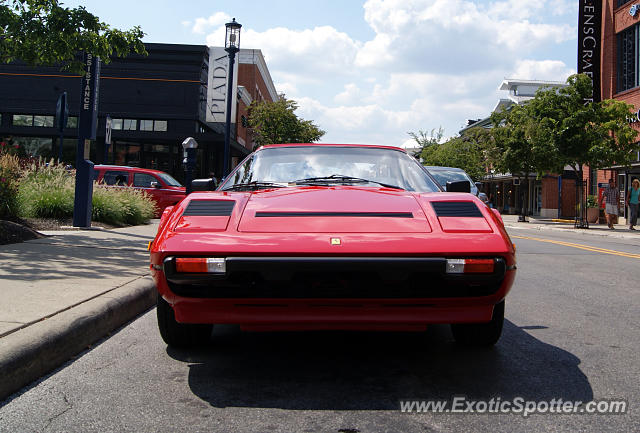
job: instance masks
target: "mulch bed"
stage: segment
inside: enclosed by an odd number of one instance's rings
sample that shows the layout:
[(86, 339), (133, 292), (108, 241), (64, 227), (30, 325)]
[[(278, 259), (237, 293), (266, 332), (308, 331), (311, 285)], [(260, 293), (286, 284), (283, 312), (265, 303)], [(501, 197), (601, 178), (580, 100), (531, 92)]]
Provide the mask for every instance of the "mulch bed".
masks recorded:
[(26, 225), (4, 220), (0, 220), (0, 245), (24, 242), (22, 241), (37, 239), (45, 236)]
[[(28, 218), (14, 221), (0, 220), (0, 245), (24, 242), (24, 241), (47, 237), (39, 232), (39, 230), (72, 230), (73, 221), (71, 218), (65, 219)], [(117, 227), (108, 224), (97, 222), (92, 222), (92, 227), (100, 227), (106, 229), (111, 229)]]

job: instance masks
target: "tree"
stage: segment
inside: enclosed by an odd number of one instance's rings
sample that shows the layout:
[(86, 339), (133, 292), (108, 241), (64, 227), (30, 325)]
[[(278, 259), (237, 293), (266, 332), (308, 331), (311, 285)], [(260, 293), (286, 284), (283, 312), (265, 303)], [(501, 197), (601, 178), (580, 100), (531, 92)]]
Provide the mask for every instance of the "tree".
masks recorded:
[(432, 129), (429, 135), (424, 130), (419, 130), (418, 133), (408, 132), (408, 133), (420, 147), (420, 150), (413, 155), (415, 158), (420, 158), (422, 154), (425, 149), (429, 154), (429, 151), (435, 149), (429, 147), (439, 144), (443, 137), (444, 133), (444, 129), (440, 126), (437, 131), (435, 129)]
[(509, 173), (520, 179), (524, 179), (525, 196), (522, 201), (521, 220), (526, 221), (525, 217), (528, 212), (529, 192), (529, 178), (533, 172), (536, 176), (546, 171), (552, 171), (561, 164), (558, 153), (551, 138), (555, 123), (548, 119), (537, 120), (531, 113), (532, 105), (525, 104), (513, 106), (508, 109), (492, 113), (491, 119), (494, 126), (491, 131), (494, 147), (492, 154), (491, 164), (493, 169), (502, 173)]
[(73, 9), (62, 7), (57, 0), (0, 0), (0, 62), (5, 63), (20, 60), (31, 65), (61, 65), (63, 69), (78, 73), (83, 73), (83, 64), (77, 53), (84, 51), (100, 57), (103, 62), (109, 63), (111, 54), (121, 58), (131, 53), (147, 54), (141, 39), (144, 35), (139, 25), (128, 31), (113, 29), (81, 6)]
[(257, 147), (268, 144), (285, 143), (310, 143), (318, 140), (326, 133), (310, 121), (299, 118), (294, 112), (298, 107), (295, 101), (286, 99), (283, 97), (274, 102), (263, 101), (259, 102), (253, 102), (250, 106), (248, 112), (248, 125), (254, 135), (254, 140)]
[[(535, 97), (521, 106), (514, 107), (509, 111), (492, 115), (494, 126), (492, 133), (501, 154), (497, 161), (497, 168), (514, 173), (535, 172), (539, 175), (545, 172), (561, 173), (568, 164), (575, 172), (579, 188), (582, 184), (584, 165), (596, 168), (610, 166), (615, 164), (624, 165), (630, 164), (639, 148), (635, 141), (637, 133), (628, 122), (632, 106), (621, 101), (610, 100), (594, 103), (583, 103), (591, 94), (592, 85), (590, 78), (583, 74), (570, 76), (564, 88), (544, 88), (537, 91)], [(580, 188), (577, 192), (581, 210), (586, 209), (583, 192)]]
[(567, 86), (558, 90), (548, 89), (537, 92), (536, 97), (527, 103), (530, 115), (538, 122), (543, 122), (548, 125), (551, 136), (543, 139), (552, 141), (559, 155), (557, 169), (569, 164), (578, 175), (578, 179), (582, 179), (583, 165), (599, 168), (615, 164), (624, 165), (630, 164), (635, 156), (634, 152), (638, 150), (636, 139), (637, 131), (632, 128), (628, 121), (633, 106), (624, 102), (615, 100), (607, 100), (597, 103), (583, 103), (591, 94), (592, 85), (590, 78), (583, 74), (570, 76), (567, 80)]
[(486, 151), (489, 144), (487, 132), (484, 128), (473, 129), (461, 136), (452, 138), (443, 143), (439, 143), (443, 133), (441, 127), (436, 134), (432, 129), (430, 137), (424, 132), (419, 130), (419, 134), (409, 133), (422, 148), (420, 155), (421, 162), (426, 165), (455, 167), (463, 169), (466, 172), (475, 180), (481, 180), (487, 173)]

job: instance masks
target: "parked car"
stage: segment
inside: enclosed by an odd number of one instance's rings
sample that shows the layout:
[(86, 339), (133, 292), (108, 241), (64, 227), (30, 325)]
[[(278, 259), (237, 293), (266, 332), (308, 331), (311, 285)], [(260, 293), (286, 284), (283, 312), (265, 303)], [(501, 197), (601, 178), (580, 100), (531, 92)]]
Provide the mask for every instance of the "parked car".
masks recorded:
[(503, 325), (505, 300), (516, 274), (515, 250), (498, 216), (472, 194), (444, 192), (425, 169), (402, 149), (382, 146), (311, 144), (287, 144), (260, 147), (235, 168), (216, 191), (193, 193), (163, 213), (156, 236), (150, 247), (151, 270), (158, 290), (157, 317), (160, 334), (169, 346), (185, 346), (208, 341), (213, 324), (236, 324), (245, 330), (422, 330), (429, 324), (449, 323), (458, 343), (490, 346), (499, 339)]
[(157, 217), (159, 217), (167, 206), (171, 206), (176, 204), (184, 198), (186, 194), (186, 189), (180, 183), (167, 173), (157, 170), (126, 166), (104, 165), (96, 165), (94, 168), (96, 181), (115, 187), (132, 187), (147, 193), (155, 200), (157, 207)]
[(469, 175), (462, 169), (453, 167), (431, 166), (425, 166), (425, 167), (441, 186), (445, 187), (447, 182), (467, 180), (470, 184), (471, 194), (478, 195), (479, 191), (476, 185)]

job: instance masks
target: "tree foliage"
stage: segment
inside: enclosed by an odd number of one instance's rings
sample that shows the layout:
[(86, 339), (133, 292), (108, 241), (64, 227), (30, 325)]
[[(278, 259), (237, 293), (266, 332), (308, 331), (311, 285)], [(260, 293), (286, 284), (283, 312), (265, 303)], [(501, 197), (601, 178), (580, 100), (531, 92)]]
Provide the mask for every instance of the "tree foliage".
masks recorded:
[(559, 89), (545, 88), (538, 90), (535, 97), (524, 105), (515, 107), (509, 111), (492, 115), (494, 126), (493, 134), (498, 146), (502, 151), (502, 156), (498, 162), (499, 168), (514, 173), (523, 172), (524, 167), (531, 167), (531, 171), (538, 173), (553, 172), (561, 173), (566, 165), (571, 166), (580, 180), (584, 164), (595, 168), (611, 166), (615, 164), (624, 165), (629, 164), (635, 157), (639, 145), (635, 142), (637, 133), (628, 122), (632, 106), (622, 101), (612, 100), (585, 104), (584, 100), (591, 94), (591, 80), (585, 74), (568, 77), (567, 86)]
[(500, 173), (510, 173), (517, 177), (528, 177), (532, 173), (538, 174), (551, 171), (562, 165), (557, 149), (552, 139), (552, 133), (555, 123), (549, 119), (535, 119), (530, 112), (533, 105), (516, 105), (507, 110), (493, 113), (491, 117), (494, 127), (491, 131), (494, 147), (491, 157), (491, 166), (494, 171)]
[(427, 136), (423, 131), (419, 131), (419, 134), (409, 133), (422, 148), (420, 155), (420, 159), (423, 164), (428, 165), (454, 167), (461, 168), (466, 172), (475, 180), (480, 180), (486, 175), (487, 165), (487, 153), (490, 145), (489, 136), (486, 130), (482, 128), (473, 129), (460, 136), (452, 138), (442, 143), (439, 142), (443, 132), (441, 127), (436, 134), (434, 129), (431, 132), (431, 136)]
[(256, 146), (281, 143), (310, 143), (319, 140), (326, 132), (317, 127), (312, 121), (299, 118), (294, 112), (298, 107), (296, 101), (281, 98), (274, 102), (264, 101), (252, 103), (248, 111), (248, 125), (254, 135)]
[(139, 25), (128, 31), (113, 29), (81, 6), (76, 8), (65, 8), (56, 0), (0, 0), (0, 61), (4, 63), (20, 60), (32, 65), (61, 65), (64, 69), (78, 73), (83, 72), (83, 64), (77, 53), (84, 51), (99, 57), (107, 64), (110, 56), (124, 57), (131, 52), (147, 54), (141, 39), (144, 35)]

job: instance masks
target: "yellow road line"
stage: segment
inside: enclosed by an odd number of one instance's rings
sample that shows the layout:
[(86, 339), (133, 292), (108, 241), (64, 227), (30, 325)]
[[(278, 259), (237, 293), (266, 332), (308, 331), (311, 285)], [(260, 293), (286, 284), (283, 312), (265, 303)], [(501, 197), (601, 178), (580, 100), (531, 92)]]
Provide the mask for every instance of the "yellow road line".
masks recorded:
[(541, 238), (522, 236), (510, 236), (513, 238), (532, 240), (560, 245), (584, 250), (588, 251), (614, 255), (625, 257), (632, 258), (640, 259), (640, 254), (629, 253), (607, 249), (603, 248), (580, 244), (569, 242), (560, 241)]

